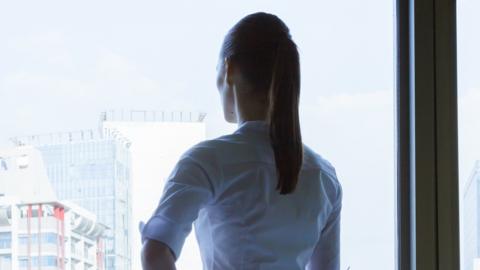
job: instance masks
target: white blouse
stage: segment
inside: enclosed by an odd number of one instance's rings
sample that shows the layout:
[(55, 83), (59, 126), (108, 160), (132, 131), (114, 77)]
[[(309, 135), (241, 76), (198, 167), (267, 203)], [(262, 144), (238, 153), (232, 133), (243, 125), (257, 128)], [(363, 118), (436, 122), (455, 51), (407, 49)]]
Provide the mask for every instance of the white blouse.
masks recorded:
[(304, 160), (298, 184), (294, 194), (282, 195), (276, 190), (277, 180), (273, 152), (269, 140), (268, 124), (263, 121), (246, 121), (233, 134), (202, 142), (191, 148), (181, 157), (166, 183), (159, 205), (151, 218), (141, 229), (142, 239), (153, 239), (168, 245), (177, 259), (180, 255), (183, 244), (194, 223), (204, 269), (209, 270), (234, 270), (267, 269), (278, 270), (311, 269), (334, 270), (339, 269), (340, 258), (339, 253), (340, 218), (342, 191), (333, 167), (324, 159), (304, 145)]

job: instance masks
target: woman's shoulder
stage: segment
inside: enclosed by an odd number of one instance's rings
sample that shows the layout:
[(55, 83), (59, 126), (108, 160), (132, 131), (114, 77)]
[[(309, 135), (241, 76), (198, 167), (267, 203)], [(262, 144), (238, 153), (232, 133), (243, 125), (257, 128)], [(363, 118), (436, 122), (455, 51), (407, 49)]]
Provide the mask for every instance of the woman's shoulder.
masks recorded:
[(241, 143), (238, 137), (232, 134), (233, 135), (226, 135), (211, 139), (204, 140), (195, 144), (188, 149), (183, 153), (182, 158), (188, 157), (196, 160), (209, 161), (213, 161), (218, 158), (219, 154), (223, 152), (227, 151), (233, 147), (237, 144)]
[(219, 148), (226, 147), (230, 145), (234, 144), (239, 141), (239, 137), (234, 134), (228, 134), (230, 135), (225, 135), (210, 139), (207, 139), (199, 142), (190, 147), (186, 152), (187, 153), (199, 153), (203, 152), (214, 151)]
[(304, 168), (307, 169), (318, 169), (322, 171), (322, 172), (335, 179), (336, 180), (337, 179), (336, 172), (335, 168), (334, 167), (328, 160), (318, 153), (306, 145), (304, 143)]
[(314, 168), (320, 171), (321, 175), (321, 185), (326, 191), (329, 196), (328, 196), (332, 203), (337, 203), (341, 202), (342, 187), (340, 182), (337, 177), (336, 171), (333, 165), (326, 159), (307, 146), (304, 145), (304, 166), (307, 168)]

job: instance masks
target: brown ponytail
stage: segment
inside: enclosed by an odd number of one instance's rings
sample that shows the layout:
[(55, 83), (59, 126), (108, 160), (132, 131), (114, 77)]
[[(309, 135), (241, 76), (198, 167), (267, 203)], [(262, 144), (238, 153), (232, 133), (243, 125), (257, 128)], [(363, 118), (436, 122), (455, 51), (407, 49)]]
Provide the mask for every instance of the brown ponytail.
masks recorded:
[(270, 91), (269, 116), (271, 144), (274, 152), (278, 177), (277, 189), (283, 194), (287, 194), (293, 192), (297, 184), (303, 159), (303, 147), (300, 128), (298, 107), (299, 105), (300, 81), (300, 72), (298, 52), (294, 43), (289, 39), (284, 39), (279, 42), (277, 49)]
[(227, 58), (234, 62), (241, 72), (243, 77), (259, 92), (259, 96), (268, 96), (268, 120), (270, 128), (270, 139), (274, 154), (278, 180), (277, 189), (282, 194), (288, 194), (294, 191), (298, 182), (303, 160), (303, 147), (300, 129), (299, 117), (300, 73), (299, 55), (297, 48), (290, 35), (288, 27), (275, 15), (264, 13), (255, 13), (244, 18), (233, 27), (225, 38), (222, 48), (222, 57)]

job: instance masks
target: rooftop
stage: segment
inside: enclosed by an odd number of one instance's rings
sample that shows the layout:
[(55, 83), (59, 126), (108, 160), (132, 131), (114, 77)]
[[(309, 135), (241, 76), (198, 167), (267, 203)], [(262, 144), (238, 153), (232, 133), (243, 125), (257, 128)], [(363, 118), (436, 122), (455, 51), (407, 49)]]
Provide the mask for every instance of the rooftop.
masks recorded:
[(200, 112), (194, 112), (172, 111), (162, 111), (140, 110), (130, 110), (126, 111), (122, 110), (110, 110), (101, 113), (100, 117), (100, 121), (117, 121), (140, 122), (203, 122), (206, 116), (206, 113)]
[(27, 146), (4, 149), (0, 149), (0, 194), (4, 196), (14, 196), (26, 201), (45, 201), (56, 200), (56, 197), (48, 179), (48, 178), (40, 152), (32, 147)]
[(41, 134), (37, 134), (25, 136), (19, 136), (10, 138), (11, 142), (16, 146), (31, 145), (36, 146), (50, 144), (60, 144), (69, 143), (77, 141), (97, 140), (102, 139), (102, 134), (92, 129), (87, 130), (82, 130), (63, 132), (57, 132)]
[(26, 136), (17, 136), (9, 139), (16, 146), (30, 145), (37, 146), (63, 144), (99, 140), (115, 140), (129, 147), (131, 143), (128, 139), (116, 130), (109, 130), (107, 133), (103, 128), (103, 122), (155, 122), (178, 123), (203, 123), (207, 113), (197, 112), (165, 111), (131, 110), (127, 111), (121, 110), (111, 110), (100, 113), (100, 124), (98, 130), (92, 129), (81, 130), (30, 135)]

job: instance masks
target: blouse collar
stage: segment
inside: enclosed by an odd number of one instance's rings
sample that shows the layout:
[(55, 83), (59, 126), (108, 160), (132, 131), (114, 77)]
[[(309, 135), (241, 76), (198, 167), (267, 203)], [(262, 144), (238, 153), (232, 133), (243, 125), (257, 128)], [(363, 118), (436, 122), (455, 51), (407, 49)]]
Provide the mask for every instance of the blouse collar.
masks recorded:
[(238, 128), (235, 132), (234, 134), (255, 133), (263, 133), (267, 131), (268, 131), (269, 123), (263, 120), (255, 120), (253, 121), (246, 121), (240, 124)]

